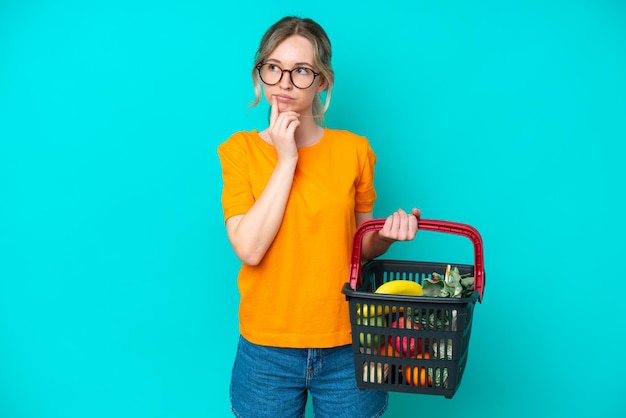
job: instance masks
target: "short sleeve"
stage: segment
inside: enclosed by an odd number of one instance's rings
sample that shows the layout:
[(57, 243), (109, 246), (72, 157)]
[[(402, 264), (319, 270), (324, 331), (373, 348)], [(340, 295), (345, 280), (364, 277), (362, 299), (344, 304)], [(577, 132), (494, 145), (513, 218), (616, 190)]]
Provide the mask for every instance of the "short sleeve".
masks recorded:
[(373, 207), (377, 196), (374, 185), (374, 168), (376, 161), (376, 157), (374, 152), (367, 141), (365, 143), (364, 150), (360, 154), (361, 173), (357, 182), (355, 197), (355, 212), (369, 212), (373, 211)]
[(248, 164), (249, 156), (240, 138), (235, 134), (225, 142), (218, 146), (218, 155), (220, 159), (223, 183), (222, 196), (222, 204), (225, 220), (235, 215), (244, 214), (251, 208), (255, 201), (249, 176)]

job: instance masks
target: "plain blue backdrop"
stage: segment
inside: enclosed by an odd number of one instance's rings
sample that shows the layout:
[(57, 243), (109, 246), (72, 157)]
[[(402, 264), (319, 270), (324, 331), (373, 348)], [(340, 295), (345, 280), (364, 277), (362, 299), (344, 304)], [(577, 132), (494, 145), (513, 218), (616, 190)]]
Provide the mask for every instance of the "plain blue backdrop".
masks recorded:
[[(399, 207), (420, 206), (425, 217), (473, 224), (483, 234), (487, 283), (484, 301), (476, 310), (468, 364), (462, 384), (454, 399), (393, 393), (387, 417), (625, 417), (624, 304), (624, 141), (626, 137), (626, 2), (615, 0), (529, 1), (462, 0), (442, 1), (281, 2), (135, 1), (1, 0), (0, 5), (0, 416), (4, 418), (189, 418), (230, 416), (228, 386), (237, 337), (237, 261), (226, 239), (220, 205), (221, 173), (215, 147), (235, 131), (266, 126), (267, 105), (247, 109), (253, 97), (250, 71), (262, 31), (283, 15), (294, 14), (316, 18), (327, 30), (333, 43), (336, 83), (327, 125), (367, 135), (378, 157), (376, 184), (379, 196), (374, 215), (380, 218)], [(472, 261), (471, 246), (462, 239), (421, 232), (415, 242), (396, 245), (388, 256), (429, 261)]]

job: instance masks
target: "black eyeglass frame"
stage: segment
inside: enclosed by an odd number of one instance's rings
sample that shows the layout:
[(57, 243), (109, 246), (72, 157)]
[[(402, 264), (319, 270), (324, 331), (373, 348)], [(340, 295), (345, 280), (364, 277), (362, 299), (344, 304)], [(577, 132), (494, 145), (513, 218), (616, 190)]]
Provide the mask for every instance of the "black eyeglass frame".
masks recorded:
[[(311, 87), (314, 83), (316, 78), (322, 74), (317, 72), (316, 72), (310, 68), (306, 67), (297, 67), (290, 70), (282, 69), (279, 65), (270, 63), (261, 63), (256, 66), (257, 72), (258, 70), (259, 77), (262, 82), (267, 85), (272, 86), (279, 84), (281, 81), (285, 72), (289, 73), (290, 80), (293, 86), (299, 89), (307, 89)], [(305, 69), (311, 71), (314, 75), (312, 80), (310, 84), (306, 87), (300, 87), (296, 85), (293, 79), (293, 71), (297, 70), (299, 69)], [(271, 65), (276, 67), (281, 70), (281, 74), (278, 80), (274, 83), (268, 83), (262, 78), (261, 73), (261, 68), (265, 65)]]

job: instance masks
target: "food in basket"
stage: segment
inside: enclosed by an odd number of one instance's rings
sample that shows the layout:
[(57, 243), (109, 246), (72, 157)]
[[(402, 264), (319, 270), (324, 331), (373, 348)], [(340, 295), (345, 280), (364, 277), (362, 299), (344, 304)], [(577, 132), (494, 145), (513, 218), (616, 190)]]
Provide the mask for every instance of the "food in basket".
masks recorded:
[[(470, 265), (460, 264), (455, 267), (441, 263), (409, 262), (402, 260), (374, 260), (365, 264), (358, 257), (354, 259), (349, 283), (344, 286), (342, 291), (349, 303), (355, 359), (354, 363), (358, 387), (363, 390), (368, 389), (442, 395), (449, 399), (454, 396), (464, 371), (475, 303), (483, 300), (484, 274), (482, 255), (482, 241), (474, 229), (459, 223), (423, 220), (419, 221), (432, 230), (463, 235), (471, 239), (475, 249), (475, 265), (472, 273)], [(358, 334), (378, 333), (380, 345), (369, 347), (360, 346)], [(383, 316), (386, 321), (384, 328), (357, 322), (359, 315), (362, 319)], [(412, 281), (422, 286), (421, 297), (401, 295), (408, 292), (400, 287), (413, 286)], [(355, 234), (355, 242), (362, 238), (365, 228)], [(353, 255), (360, 255), (360, 248), (355, 246)], [(402, 330), (399, 320), (402, 316), (404, 321)], [(389, 372), (387, 377), (386, 364)]]
[(411, 296), (421, 296), (423, 292), (422, 286), (418, 283), (411, 280), (392, 280), (384, 283), (375, 290), (375, 293), (382, 294), (404, 295)]
[[(382, 327), (386, 326), (386, 322), (385, 317), (382, 313), (382, 307), (380, 306), (378, 307), (381, 313), (377, 315), (369, 314), (367, 305), (363, 305), (363, 311), (364, 315), (361, 315), (360, 308), (357, 312), (356, 320), (358, 325), (366, 325), (378, 327)], [(374, 311), (374, 309), (371, 310)]]
[(446, 330), (457, 331), (457, 320), (458, 315), (457, 310), (439, 310), (435, 312), (431, 310), (429, 313), (426, 309), (422, 309), (421, 314), (415, 313), (415, 322), (420, 323), (422, 329), (441, 330)]
[(468, 274), (464, 275), (461, 275), (457, 267), (451, 267), (448, 265), (444, 276), (436, 272), (432, 272), (432, 277), (424, 279), (423, 284), (423, 295), (433, 297), (456, 297), (458, 298), (471, 296), (474, 290), (474, 277)]
[[(413, 337), (401, 336), (395, 336), (395, 347), (398, 353), (402, 353), (402, 357), (415, 357), (417, 347), (417, 353), (422, 353), (422, 339)], [(401, 317), (396, 320), (392, 321), (391, 326), (393, 328), (400, 328), (419, 329), (419, 325), (411, 320), (410, 318)], [(389, 336), (389, 344), (393, 342), (393, 337)]]
[(427, 386), (432, 387), (433, 384), (432, 377), (427, 371), (425, 367), (412, 366), (408, 366), (402, 371), (405, 376), (405, 380), (406, 384), (416, 386), (420, 386), (424, 387)]
[[(367, 347), (378, 346), (380, 341), (380, 336), (376, 332), (376, 328), (372, 328), (373, 333), (360, 333), (360, 347)], [(357, 316), (356, 320), (358, 325), (368, 325), (381, 328), (386, 326), (385, 316), (380, 315), (373, 317), (363, 317)]]
[[(406, 366), (399, 368), (400, 372), (405, 376), (404, 381), (407, 385), (420, 386), (424, 387), (426, 386), (433, 387), (433, 369), (424, 367), (406, 365)], [(430, 359), (430, 355), (427, 351), (423, 355), (419, 352), (416, 357), (419, 359)]]
[(363, 381), (368, 382), (382, 384), (387, 380), (389, 372), (389, 366), (386, 362), (384, 365), (382, 363), (366, 362), (363, 365)]
[(447, 342), (443, 339), (438, 339), (440, 340), (435, 339), (432, 344), (433, 350), (433, 354), (435, 358), (442, 359), (452, 360), (452, 340), (448, 338)]
[[(362, 317), (366, 317), (383, 316), (383, 305), (369, 305), (365, 304), (362, 308), (358, 303), (357, 306), (357, 318)], [(384, 315), (388, 315), (391, 312), (395, 314), (398, 309), (394, 306), (384, 305)], [(402, 313), (404, 309), (400, 308), (400, 312)]]
[(390, 340), (389, 343), (385, 345), (384, 343), (382, 344), (381, 349), (380, 351), (381, 355), (391, 357), (400, 357), (400, 350), (396, 350), (394, 347), (394, 343), (393, 345)]

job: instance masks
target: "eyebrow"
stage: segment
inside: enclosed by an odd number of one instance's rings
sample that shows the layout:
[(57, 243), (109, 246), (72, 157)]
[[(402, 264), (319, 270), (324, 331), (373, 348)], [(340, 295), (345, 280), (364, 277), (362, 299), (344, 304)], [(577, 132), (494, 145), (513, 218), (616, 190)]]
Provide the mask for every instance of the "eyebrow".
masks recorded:
[[(294, 64), (294, 67), (307, 66), (313, 68), (315, 67), (311, 64), (306, 62), (298, 62)], [(280, 60), (272, 58), (270, 58), (265, 61), (266, 62), (272, 62), (280, 64), (282, 64), (282, 62)]]

